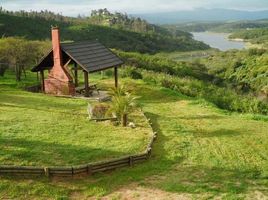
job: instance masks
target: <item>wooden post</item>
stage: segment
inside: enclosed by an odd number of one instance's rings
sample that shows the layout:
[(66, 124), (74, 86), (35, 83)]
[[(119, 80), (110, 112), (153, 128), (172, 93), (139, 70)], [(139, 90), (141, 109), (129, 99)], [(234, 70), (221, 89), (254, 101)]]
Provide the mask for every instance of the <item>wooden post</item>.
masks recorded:
[(84, 70), (84, 76), (85, 90), (85, 97), (89, 97), (89, 89), (88, 76), (88, 72)]
[(79, 83), (78, 82), (78, 70), (77, 63), (74, 63), (74, 67), (75, 81), (75, 87), (78, 87)]
[(50, 172), (48, 167), (45, 167), (44, 170), (45, 175), (48, 177), (50, 176)]
[(133, 166), (133, 157), (131, 155), (129, 158), (129, 166)]
[(40, 71), (41, 81), (41, 89), (44, 94), (45, 92), (45, 86), (44, 75), (44, 71), (42, 71), (44, 70)]
[(114, 71), (115, 85), (116, 89), (118, 86), (118, 68), (116, 67), (114, 67)]

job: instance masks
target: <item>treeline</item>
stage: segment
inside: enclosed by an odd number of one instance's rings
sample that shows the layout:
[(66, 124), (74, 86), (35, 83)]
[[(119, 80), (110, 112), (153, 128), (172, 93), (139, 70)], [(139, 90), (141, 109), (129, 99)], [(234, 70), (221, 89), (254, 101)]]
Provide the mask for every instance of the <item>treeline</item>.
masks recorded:
[(127, 30), (144, 33), (152, 33), (156, 32), (156, 28), (157, 26), (147, 23), (147, 21), (140, 18), (129, 17), (127, 14), (125, 14), (118, 12), (112, 13), (110, 12), (106, 9), (101, 9), (97, 10), (92, 10), (91, 15), (88, 19), (90, 23), (97, 25), (103, 25), (117, 28)]
[(243, 39), (255, 44), (264, 44), (264, 43), (268, 44), (268, 27), (266, 28), (262, 28), (247, 30), (243, 30), (235, 32), (229, 36), (230, 39), (234, 39), (238, 38)]
[(128, 76), (135, 79), (142, 79), (147, 82), (171, 89), (191, 97), (196, 97), (204, 99), (214, 104), (220, 108), (231, 111), (256, 113), (263, 114), (268, 114), (268, 106), (267, 102), (260, 100), (250, 93), (244, 94), (236, 91), (236, 90), (224, 85), (221, 86), (214, 81), (217, 81), (217, 77), (211, 76), (202, 64), (198, 65), (187, 63), (180, 63), (163, 58), (157, 58), (153, 56), (143, 54), (118, 52), (121, 57), (125, 60), (127, 66), (121, 75)]
[(4, 14), (12, 16), (23, 17), (36, 18), (56, 21), (61, 22), (72, 22), (79, 19), (75, 18), (74, 18), (61, 15), (62, 14), (52, 12), (48, 10), (35, 11), (26, 11), (22, 10), (18, 11), (12, 11), (6, 10), (2, 7), (0, 5), (0, 14)]
[(44, 42), (38, 41), (29, 41), (22, 38), (14, 38), (10, 37), (8, 38), (4, 38), (0, 39), (0, 76), (4, 76), (5, 71), (9, 68), (15, 72), (17, 82), (18, 81), (20, 81), (23, 74), (23, 72), (26, 77), (26, 75), (25, 71), (28, 70), (39, 62), (40, 58), (45, 55), (50, 48), (50, 42), (42, 41)]
[(91, 13), (91, 17), (87, 18), (91, 24), (108, 26), (110, 27), (131, 31), (142, 33), (157, 34), (163, 35), (175, 38), (178, 37), (191, 37), (191, 34), (187, 32), (176, 30), (168, 29), (152, 24), (149, 23), (145, 20), (138, 17), (131, 17), (125, 13), (116, 12), (114, 13), (109, 12), (107, 9), (101, 9), (97, 10), (93, 10)]
[(206, 31), (219, 32), (228, 32), (226, 33), (244, 30), (254, 29), (261, 28), (268, 28), (268, 20), (263, 19), (265, 20), (248, 20), (244, 21), (226, 22), (202, 22), (184, 23), (173, 25), (164, 25), (165, 28), (180, 30), (190, 32), (202, 32)]
[[(18, 14), (2, 12), (0, 15), (0, 34), (5, 37), (15, 36), (18, 37), (23, 37), (32, 40), (46, 40), (51, 38), (50, 33), (50, 29), (51, 25), (58, 25), (61, 30), (61, 37), (62, 41), (69, 41), (98, 40), (106, 46), (110, 48), (114, 48), (126, 51), (135, 51), (143, 53), (154, 53), (164, 51), (189, 51), (199, 49), (208, 49), (209, 46), (201, 42), (196, 41), (190, 36), (186, 34), (180, 36), (172, 37), (167, 34), (139, 32), (129, 31), (131, 30), (121, 29), (100, 25), (95, 25), (88, 23), (83, 19), (79, 21), (79, 19), (71, 21), (67, 16), (65, 20), (58, 20), (56, 16), (51, 15), (51, 18), (48, 17), (47, 19), (42, 16), (46, 14), (40, 14), (40, 17), (34, 17), (35, 15), (39, 16), (39, 13), (33, 15), (24, 16), (23, 12)], [(47, 12), (49, 17), (49, 12)]]

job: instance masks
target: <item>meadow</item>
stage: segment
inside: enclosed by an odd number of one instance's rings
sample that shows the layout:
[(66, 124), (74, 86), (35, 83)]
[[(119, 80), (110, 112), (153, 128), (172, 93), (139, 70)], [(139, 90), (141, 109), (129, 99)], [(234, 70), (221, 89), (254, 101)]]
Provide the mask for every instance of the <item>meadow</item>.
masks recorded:
[[(78, 179), (64, 178), (58, 178), (18, 177), (2, 176), (0, 182), (0, 195), (3, 199), (7, 198), (38, 199), (121, 199), (130, 198), (135, 199), (144, 198), (151, 199), (156, 197), (164, 199), (211, 199), (215, 198), (228, 199), (250, 199), (254, 198), (265, 199), (268, 195), (268, 137), (268, 123), (264, 120), (255, 118), (253, 114), (243, 114), (225, 111), (218, 108), (201, 98), (190, 98), (175, 91), (146, 83), (141, 80), (133, 80), (126, 78), (121, 80), (133, 94), (140, 97), (139, 102), (145, 113), (151, 120), (154, 129), (158, 134), (158, 138), (154, 146), (151, 157), (146, 163), (129, 168), (122, 169), (111, 172), (98, 174), (91, 177), (83, 177)], [(111, 78), (99, 80), (99, 83), (106, 87), (112, 84)], [(29, 98), (34, 100), (41, 95), (42, 99), (51, 98), (40, 94), (31, 94)], [(99, 148), (107, 148), (113, 140), (99, 145)], [(126, 137), (126, 133), (117, 133), (117, 137)], [(131, 137), (137, 137), (139, 133), (135, 132)], [(58, 108), (59, 112), (67, 108)], [(8, 92), (2, 90), (1, 95)], [(39, 147), (33, 146), (33, 150)], [(74, 149), (80, 148), (74, 145)], [(93, 152), (97, 155), (99, 151)], [(104, 129), (104, 124), (100, 125)], [(72, 137), (77, 137), (72, 133)], [(103, 134), (99, 132), (100, 137)]]
[(27, 79), (18, 84), (14, 81), (14, 74), (8, 73), (2, 78), (0, 78), (0, 131), (1, 135), (0, 146), (1, 150), (0, 155), (0, 161), (2, 165), (37, 166), (56, 166), (79, 165), (95, 161), (109, 159), (131, 154), (143, 152), (148, 142), (150, 130), (141, 112), (137, 111), (130, 116), (130, 120), (134, 120), (137, 125), (137, 129), (125, 128), (115, 126), (109, 122), (101, 122), (97, 123), (88, 119), (87, 107), (88, 101), (84, 99), (74, 99), (55, 97), (46, 95), (27, 92), (22, 90), (26, 85), (33, 84), (36, 80), (33, 73), (27, 73)]

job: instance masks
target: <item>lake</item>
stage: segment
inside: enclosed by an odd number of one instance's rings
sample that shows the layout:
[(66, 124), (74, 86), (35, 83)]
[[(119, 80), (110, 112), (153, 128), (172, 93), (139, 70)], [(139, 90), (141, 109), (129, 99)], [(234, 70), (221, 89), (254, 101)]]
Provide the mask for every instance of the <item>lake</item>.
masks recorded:
[(201, 41), (209, 45), (214, 48), (221, 49), (219, 50), (225, 51), (231, 49), (241, 49), (245, 48), (246, 44), (245, 42), (241, 41), (232, 41), (228, 40), (229, 33), (223, 33), (205, 32), (192, 32), (193, 35), (195, 40)]

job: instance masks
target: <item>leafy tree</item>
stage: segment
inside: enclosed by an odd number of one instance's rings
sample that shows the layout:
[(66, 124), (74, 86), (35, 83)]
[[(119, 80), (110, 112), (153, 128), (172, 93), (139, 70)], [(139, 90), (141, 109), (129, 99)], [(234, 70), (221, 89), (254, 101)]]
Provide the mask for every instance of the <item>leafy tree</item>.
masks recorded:
[(44, 42), (33, 41), (29, 41), (25, 39), (21, 38), (7, 37), (9, 38), (2, 38), (0, 41), (0, 60), (5, 61), (5, 63), (7, 63), (9, 67), (15, 71), (17, 81), (20, 81), (23, 71), (26, 77), (25, 69), (30, 68), (34, 65), (35, 65), (42, 55), (44, 55), (45, 49), (47, 49), (48, 43)]

